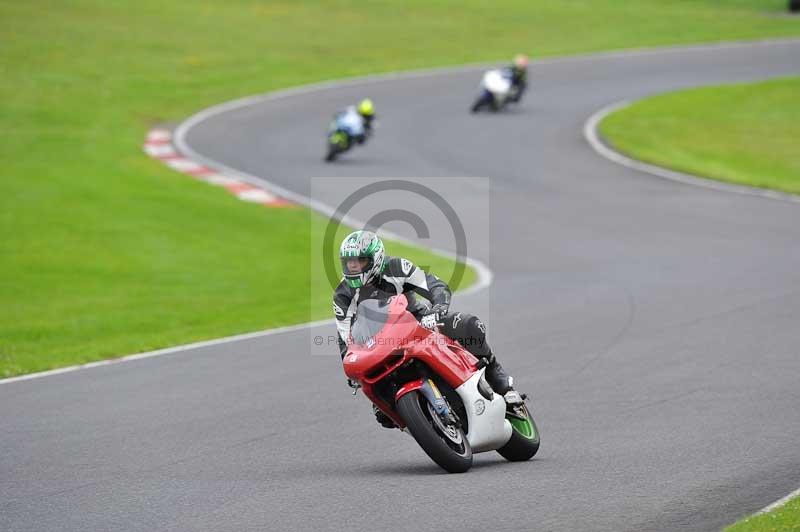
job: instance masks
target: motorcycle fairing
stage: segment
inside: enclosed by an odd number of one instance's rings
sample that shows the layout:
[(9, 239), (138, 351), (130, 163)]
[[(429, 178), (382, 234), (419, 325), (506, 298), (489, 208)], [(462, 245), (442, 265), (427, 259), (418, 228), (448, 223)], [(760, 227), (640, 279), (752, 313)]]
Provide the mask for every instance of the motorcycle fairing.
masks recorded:
[(389, 315), (382, 330), (373, 336), (368, 345), (351, 345), (343, 361), (345, 373), (350, 378), (361, 382), (364, 388), (381, 380), (387, 375), (413, 358), (423, 362), (455, 389), (469, 378), (475, 370), (477, 359), (456, 342), (437, 332), (423, 328), (415, 318), (406, 311), (408, 302), (406, 296), (393, 296), (389, 301), (388, 310)]
[(422, 393), (438, 415), (446, 417), (450, 415), (450, 410), (445, 399), (431, 378), (426, 379), (419, 379), (406, 384), (399, 389), (395, 396), (396, 403), (403, 396), (412, 391), (418, 390)]
[(511, 437), (513, 429), (510, 423), (505, 417), (506, 403), (503, 397), (494, 392), (492, 399), (487, 399), (479, 392), (478, 383), (485, 373), (485, 369), (481, 369), (455, 390), (462, 399), (467, 414), (468, 430), (466, 435), (474, 453), (498, 449), (507, 443)]
[(502, 103), (508, 95), (511, 89), (512, 84), (510, 79), (500, 70), (491, 70), (486, 72), (483, 79), (483, 87), (491, 93), (498, 104)]
[[(408, 302), (404, 295), (391, 297), (386, 307), (381, 307), (381, 311), (388, 312), (384, 327), (364, 344), (352, 344), (343, 360), (345, 375), (361, 383), (364, 394), (402, 429), (405, 424), (393, 407), (377, 394), (375, 386), (387, 376), (413, 360), (422, 362), (454, 389), (459, 393), (465, 405), (469, 405), (468, 412), (478, 398), (484, 399), (493, 413), (498, 400), (504, 405), (504, 401), (497, 394), (490, 402), (478, 392), (478, 382), (483, 371), (476, 372), (478, 360), (459, 344), (439, 333), (423, 328), (411, 314), (406, 311)], [(396, 393), (396, 399), (414, 390), (420, 390), (424, 395), (425, 377), (404, 384)], [(484, 433), (490, 428), (482, 418), (477, 420), (478, 426), (475, 438), (479, 445), (487, 445), (492, 442)], [(502, 434), (511, 434), (510, 424), (507, 431), (502, 427)], [(472, 417), (482, 417), (468, 414), (468, 418), (472, 423)], [(470, 425), (469, 434), (474, 433)], [(434, 398), (433, 407), (437, 406)]]

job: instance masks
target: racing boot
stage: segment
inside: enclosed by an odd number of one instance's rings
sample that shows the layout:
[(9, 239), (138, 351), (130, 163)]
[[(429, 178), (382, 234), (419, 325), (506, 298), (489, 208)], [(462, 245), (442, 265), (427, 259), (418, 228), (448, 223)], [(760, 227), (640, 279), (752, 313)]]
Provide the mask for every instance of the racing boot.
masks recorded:
[(373, 403), (373, 411), (377, 421), (385, 428), (390, 428), (388, 429), (396, 428), (396, 426), (392, 420)]
[(513, 390), (513, 378), (505, 371), (492, 352), (490, 352), (487, 358), (488, 362), (485, 375), (487, 381), (494, 391), (503, 397), (508, 392)]

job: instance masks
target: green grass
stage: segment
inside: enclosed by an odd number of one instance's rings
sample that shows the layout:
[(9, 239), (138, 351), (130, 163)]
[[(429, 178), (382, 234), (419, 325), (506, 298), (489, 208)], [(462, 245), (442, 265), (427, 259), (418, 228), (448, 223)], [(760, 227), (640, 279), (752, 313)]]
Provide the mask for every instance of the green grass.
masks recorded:
[[(172, 172), (140, 152), (144, 134), (152, 124), (179, 119), (205, 106), (245, 95), (308, 82), (372, 72), (507, 58), (519, 50), (537, 57), (606, 49), (800, 34), (800, 20), (784, 15), (783, 0), (673, 1), (564, 0), (491, 2), (476, 0), (390, 2), (364, 1), (310, 2), (91, 0), (13, 2), (0, 0), (0, 280), (0, 377), (191, 341), (328, 316), (329, 293), (309, 293), (310, 258), (306, 243), (319, 225), (306, 210), (270, 210), (236, 201), (225, 193)], [(392, 250), (445, 270), (452, 265), (396, 246)]]
[(748, 517), (729, 527), (725, 528), (725, 532), (800, 532), (800, 497), (795, 497), (783, 506), (765, 514), (752, 516)]
[(800, 129), (800, 77), (749, 84), (702, 88), (661, 95), (638, 102), (607, 117), (600, 125), (601, 134), (616, 148), (636, 158), (697, 175), (740, 184), (774, 189), (792, 193), (800, 193), (800, 158), (797, 153)]

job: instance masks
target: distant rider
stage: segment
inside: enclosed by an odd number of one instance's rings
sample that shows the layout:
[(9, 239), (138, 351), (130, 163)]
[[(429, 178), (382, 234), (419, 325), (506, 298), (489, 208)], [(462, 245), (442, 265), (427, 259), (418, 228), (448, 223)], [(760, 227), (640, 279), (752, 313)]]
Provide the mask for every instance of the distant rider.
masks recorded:
[(349, 106), (335, 115), (332, 129), (342, 131), (359, 144), (363, 144), (372, 132), (373, 121), (375, 117), (374, 105), (370, 99), (364, 99), (356, 106)]
[(367, 138), (371, 135), (373, 128), (373, 123), (375, 116), (374, 104), (370, 99), (366, 98), (361, 100), (357, 108), (358, 114), (362, 117)]
[[(497, 361), (486, 340), (485, 325), (474, 315), (449, 310), (451, 292), (447, 284), (436, 276), (420, 269), (406, 259), (386, 256), (383, 243), (375, 233), (361, 230), (353, 232), (345, 238), (340, 247), (340, 257), (344, 276), (334, 293), (333, 308), (339, 334), (338, 339), (341, 358), (346, 355), (350, 338), (350, 330), (359, 302), (368, 299), (386, 299), (397, 294), (406, 294), (408, 301), (407, 309), (426, 328), (433, 329), (442, 324), (439, 331), (459, 343), (475, 356), (487, 360), (486, 379), (495, 392), (504, 395), (513, 388), (513, 380)], [(392, 429), (395, 423), (375, 406), (374, 411), (379, 424)], [(415, 293), (430, 301), (431, 307), (418, 300)]]
[(528, 57), (522, 54), (518, 54), (514, 57), (512, 65), (506, 68), (506, 72), (511, 81), (512, 87), (509, 100), (515, 102), (519, 102), (527, 86), (527, 69), (529, 61)]

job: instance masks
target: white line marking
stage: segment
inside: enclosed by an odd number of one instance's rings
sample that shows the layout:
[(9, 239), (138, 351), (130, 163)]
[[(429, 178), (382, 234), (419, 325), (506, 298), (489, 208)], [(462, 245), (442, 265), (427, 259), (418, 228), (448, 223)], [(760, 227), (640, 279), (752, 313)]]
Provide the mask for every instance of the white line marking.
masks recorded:
[(105, 360), (23, 375), (15, 377), (0, 379), (0, 385), (5, 384), (72, 372), (79, 370), (109, 365), (187, 351), (202, 348), (264, 337), (289, 332), (293, 332), (321, 326), (335, 326), (334, 318), (281, 327), (215, 339), (187, 344)]
[(165, 161), (166, 164), (172, 168), (180, 172), (189, 172), (201, 170), (203, 166), (191, 160), (184, 158), (177, 158)]
[(220, 174), (215, 174), (207, 177), (203, 177), (202, 179), (213, 185), (220, 186), (227, 186), (236, 184), (240, 182), (239, 180)]
[(169, 130), (161, 129), (154, 129), (148, 132), (147, 139), (150, 141), (156, 142), (160, 142), (169, 141), (171, 138), (171, 133)]
[[(202, 110), (181, 123), (173, 133), (178, 148), (183, 151), (186, 146), (185, 135), (188, 129), (212, 116), (225, 112), (264, 102), (282, 99), (289, 97), (357, 85), (363, 85), (387, 81), (428, 77), (473, 71), (495, 66), (503, 61), (493, 61), (467, 64), (447, 67), (438, 67), (409, 71), (397, 71), (324, 81), (263, 93), (221, 103)], [(553, 57), (532, 61), (529, 67), (534, 68), (545, 65), (634, 57), (698, 51), (760, 47), (792, 44), (800, 44), (800, 39), (795, 37), (742, 41), (732, 41), (719, 43), (643, 48), (590, 53), (571, 56)], [(186, 154), (195, 153), (190, 149)]]
[(237, 197), (241, 200), (249, 202), (262, 203), (267, 202), (271, 202), (275, 200), (275, 196), (262, 189), (250, 189), (237, 194)]
[(177, 153), (171, 144), (158, 144), (146, 143), (143, 148), (146, 154), (152, 157), (156, 158), (160, 158), (173, 156), (177, 154)]
[[(187, 131), (202, 120), (192, 121), (197, 115), (178, 126), (174, 138), (179, 150), (190, 158), (227, 175), (234, 176), (240, 181), (259, 187), (263, 187), (292, 202), (309, 208), (329, 217), (333, 217), (336, 209), (312, 198), (301, 195), (291, 191), (262, 178), (236, 170), (224, 164), (196, 153), (186, 144), (184, 138)], [(473, 294), (489, 286), (493, 278), (493, 273), (484, 263), (476, 259), (467, 257), (465, 263), (475, 269), (478, 279), (472, 286), (456, 293), (462, 296)], [(388, 231), (381, 231), (385, 238), (419, 247), (419, 243), (407, 238)], [(364, 223), (346, 214), (340, 221), (344, 224), (353, 227), (364, 227)], [(449, 251), (436, 248), (428, 248), (429, 252), (451, 259), (457, 258), (455, 254)], [(206, 115), (203, 119), (207, 118), (213, 115)], [(218, 112), (223, 112), (231, 109), (225, 109)]]
[(759, 515), (764, 514), (783, 506), (789, 502), (792, 499), (796, 497), (800, 497), (800, 489), (797, 489), (784, 497), (762, 509), (753, 515)]
[[(397, 79), (407, 79), (482, 69), (500, 62), (496, 61), (448, 67), (434, 68), (416, 71), (394, 72), (337, 80), (302, 86), (236, 100), (216, 105), (199, 112), (180, 124), (176, 132), (176, 143), (181, 151), (200, 161), (207, 161), (206, 166), (218, 169), (224, 169), (262, 185), (266, 183), (275, 191), (286, 199), (306, 206), (329, 216), (333, 214), (329, 207), (312, 199), (291, 192), (260, 178), (239, 172), (201, 156), (190, 149), (185, 141), (186, 132), (195, 125), (216, 114), (261, 102), (330, 89)], [(178, 346), (119, 358), (24, 375), (0, 380), (0, 385), (8, 383), (28, 380), (85, 369), (194, 349), (211, 345), (217, 345), (252, 338), (318, 326), (330, 321), (313, 322)], [(741, 41), (704, 45), (636, 49), (624, 51), (601, 52), (570, 57), (550, 58), (533, 62), (531, 66), (570, 62), (591, 61), (603, 58), (619, 58), (666, 53), (788, 44), (800, 42), (797, 38)], [(459, 293), (464, 296), (476, 292), (490, 285), (493, 278), (492, 272), (482, 263), (473, 259), (467, 259), (467, 263), (477, 271), (479, 279), (475, 285)], [(211, 176), (203, 179), (215, 184), (214, 180), (231, 179), (224, 176)], [(342, 222), (355, 226), (363, 225), (347, 216)], [(446, 251), (431, 249), (437, 253), (452, 258), (452, 254)], [(157, 133), (153, 140), (165, 140), (163, 134)], [(410, 241), (397, 235), (391, 235), (397, 241)]]
[(734, 193), (796, 203), (800, 203), (800, 196), (776, 191), (722, 182), (669, 169), (632, 159), (613, 149), (601, 139), (598, 129), (599, 123), (606, 117), (616, 111), (632, 105), (630, 101), (625, 100), (604, 107), (591, 115), (584, 125), (583, 132), (585, 138), (590, 145), (598, 154), (611, 161), (626, 167), (658, 177), (681, 183), (723, 192)]
[[(725, 192), (741, 194), (795, 203), (800, 203), (800, 196), (773, 191), (715, 181), (671, 170), (632, 159), (627, 157), (612, 149), (601, 140), (598, 131), (598, 124), (607, 116), (630, 105), (631, 101), (622, 101), (607, 106), (594, 113), (586, 122), (583, 130), (584, 136), (592, 148), (600, 155), (611, 161), (626, 167), (662, 178), (694, 186)], [(758, 515), (767, 513), (786, 504), (789, 500), (800, 495), (800, 488), (754, 514)]]

